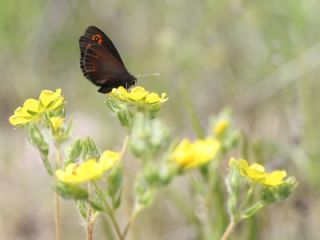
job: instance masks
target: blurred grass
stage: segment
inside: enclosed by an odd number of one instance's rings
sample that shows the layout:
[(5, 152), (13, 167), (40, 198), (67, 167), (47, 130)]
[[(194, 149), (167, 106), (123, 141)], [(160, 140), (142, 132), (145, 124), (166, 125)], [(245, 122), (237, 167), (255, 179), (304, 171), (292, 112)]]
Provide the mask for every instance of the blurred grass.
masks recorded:
[[(40, 90), (61, 87), (68, 104), (66, 109), (76, 123), (74, 135), (81, 136), (89, 135), (96, 139), (101, 148), (109, 147), (119, 148), (124, 134), (104, 105), (104, 97), (96, 92), (96, 88), (82, 76), (79, 66), (78, 38), (89, 24), (97, 25), (109, 35), (117, 47), (129, 71), (135, 74), (160, 72), (161, 76), (138, 80), (140, 84), (155, 91), (167, 91), (171, 101), (162, 109), (161, 115), (176, 136), (195, 135), (180, 93), (182, 88), (186, 88), (202, 126), (206, 129), (208, 116), (228, 104), (234, 111), (237, 124), (254, 146), (249, 146), (252, 160), (266, 162), (272, 167), (281, 167), (289, 170), (291, 175), (297, 175), (301, 187), (290, 201), (271, 209), (276, 213), (260, 212), (256, 223), (250, 223), (254, 227), (258, 224), (257, 236), (250, 239), (315, 239), (320, 234), (316, 213), (320, 211), (318, 187), (319, 182), (320, 132), (317, 125), (320, 121), (319, 100), (320, 82), (318, 78), (320, 59), (319, 41), (320, 37), (320, 2), (312, 0), (299, 1), (285, 0), (280, 2), (275, 0), (261, 1), (240, 0), (194, 1), (136, 1), (122, 0), (105, 1), (93, 0), (85, 1), (1, 0), (0, 5), (0, 55), (1, 77), (0, 100), (0, 157), (0, 185), (3, 192), (0, 198), (0, 239), (52, 239), (51, 206), (49, 179), (45, 175), (38, 154), (25, 142), (23, 130), (13, 131), (7, 120), (14, 110), (26, 97), (36, 97)], [(151, 210), (144, 214), (136, 225), (138, 239), (175, 239), (192, 239), (193, 226), (188, 222), (184, 222), (177, 212), (164, 219), (164, 213), (175, 208), (172, 204), (158, 200)], [(78, 239), (82, 236), (76, 213), (71, 204), (66, 203), (66, 211), (63, 226), (67, 239)], [(186, 194), (177, 184), (176, 188), (182, 194)], [(172, 222), (177, 222), (174, 229), (169, 227)], [(35, 206), (36, 210), (30, 210), (28, 206)]]

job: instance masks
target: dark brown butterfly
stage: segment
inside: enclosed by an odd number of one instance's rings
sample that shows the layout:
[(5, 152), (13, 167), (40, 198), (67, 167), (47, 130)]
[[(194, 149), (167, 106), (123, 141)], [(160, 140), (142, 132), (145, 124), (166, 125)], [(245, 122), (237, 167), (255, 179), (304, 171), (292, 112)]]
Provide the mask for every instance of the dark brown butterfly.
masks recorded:
[(106, 35), (106, 34), (96, 27), (94, 26), (89, 26), (86, 30), (83, 36), (81, 36), (79, 40), (80, 50), (80, 66), (83, 73), (86, 78), (96, 85), (101, 87), (97, 90), (102, 93), (108, 93), (114, 88), (121, 86), (125, 87), (127, 89), (136, 83), (136, 78), (128, 72), (117, 50), (112, 42)]

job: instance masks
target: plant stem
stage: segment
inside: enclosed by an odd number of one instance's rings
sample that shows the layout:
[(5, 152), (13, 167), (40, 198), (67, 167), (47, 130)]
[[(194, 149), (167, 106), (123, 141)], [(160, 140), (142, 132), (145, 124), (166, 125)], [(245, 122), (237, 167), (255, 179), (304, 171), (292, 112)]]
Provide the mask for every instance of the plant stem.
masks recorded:
[(221, 236), (221, 240), (227, 240), (230, 235), (232, 232), (235, 226), (235, 222), (232, 220), (231, 220), (222, 237)]
[(196, 113), (195, 108), (192, 103), (191, 100), (191, 98), (186, 85), (182, 85), (180, 89), (182, 98), (184, 103), (185, 108), (187, 112), (189, 118), (191, 122), (191, 125), (196, 134), (197, 137), (200, 138), (204, 138), (205, 134), (202, 127), (199, 119)]
[(109, 215), (110, 218), (113, 224), (116, 231), (117, 235), (119, 239), (119, 240), (123, 240), (123, 239), (120, 228), (117, 222), (113, 213), (114, 212), (110, 212)]
[[(92, 218), (92, 209), (90, 205), (88, 204), (87, 221), (87, 240), (93, 240), (93, 232), (94, 222)], [(88, 199), (90, 199), (92, 195), (93, 190), (91, 185), (92, 184), (88, 183)]]
[(105, 207), (106, 212), (110, 218), (111, 221), (114, 227), (119, 240), (122, 240), (122, 234), (119, 226), (115, 218), (114, 213), (112, 209), (109, 205), (107, 201), (106, 201), (102, 192), (99, 188), (99, 186), (95, 183), (93, 183), (94, 185), (95, 190), (98, 196), (101, 200), (103, 203)]
[(87, 230), (87, 240), (93, 240), (93, 223), (88, 223)]
[(120, 159), (122, 159), (125, 152), (128, 144), (129, 137), (128, 134), (125, 138), (124, 142), (122, 146), (122, 148), (120, 154)]
[(61, 226), (60, 217), (61, 219), (60, 214), (60, 203), (59, 196), (57, 192), (55, 192), (55, 217), (54, 215), (55, 221), (55, 228), (56, 238), (54, 239), (59, 240), (61, 240), (61, 233), (60, 224)]
[[(59, 196), (57, 192), (55, 192), (55, 226), (56, 240), (61, 240), (61, 220), (60, 205), (60, 201)], [(56, 161), (56, 169), (60, 168), (62, 164), (62, 160), (61, 153), (60, 145), (59, 143), (55, 143)]]
[(130, 218), (126, 226), (122, 235), (122, 240), (125, 240), (126, 237), (133, 222), (138, 212), (135, 212)]

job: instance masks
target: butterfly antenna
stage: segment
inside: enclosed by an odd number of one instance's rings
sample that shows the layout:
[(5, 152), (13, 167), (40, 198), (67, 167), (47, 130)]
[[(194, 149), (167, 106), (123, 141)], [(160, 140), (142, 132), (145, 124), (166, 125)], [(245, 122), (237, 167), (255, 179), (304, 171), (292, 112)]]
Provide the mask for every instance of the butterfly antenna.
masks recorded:
[(160, 73), (147, 73), (149, 74), (144, 74), (136, 75), (137, 78), (145, 77), (150, 76), (160, 76)]

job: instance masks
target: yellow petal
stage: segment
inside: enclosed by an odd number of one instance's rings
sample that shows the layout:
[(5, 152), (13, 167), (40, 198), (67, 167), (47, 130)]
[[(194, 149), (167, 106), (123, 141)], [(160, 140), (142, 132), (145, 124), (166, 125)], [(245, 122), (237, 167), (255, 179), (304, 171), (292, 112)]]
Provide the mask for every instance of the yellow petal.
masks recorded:
[(194, 153), (196, 160), (195, 162), (194, 160), (194, 165), (201, 165), (206, 163), (215, 157), (218, 152), (220, 148), (220, 142), (214, 139), (207, 139), (205, 140), (197, 140), (194, 144), (193, 149), (194, 147)]
[(105, 151), (101, 154), (100, 158), (99, 163), (101, 167), (104, 171), (106, 171), (113, 167), (117, 161), (118, 162), (120, 159), (120, 153), (118, 152), (109, 151)]
[(129, 93), (127, 91), (124, 87), (120, 86), (120, 87), (114, 90), (113, 88), (112, 95), (113, 95), (121, 100), (126, 101), (128, 98)]
[(51, 110), (55, 110), (63, 106), (64, 100), (64, 98), (62, 97), (57, 98), (54, 102), (53, 100), (53, 104), (48, 108)]
[(39, 99), (41, 103), (44, 108), (48, 107), (51, 104), (53, 104), (60, 99), (61, 95), (61, 89), (58, 89), (54, 92), (53, 92), (49, 90), (43, 90), (40, 94)]
[(140, 86), (135, 86), (137, 87), (132, 88), (131, 92), (147, 92), (148, 93), (144, 88)]
[(215, 157), (218, 152), (220, 148), (220, 142), (214, 139), (198, 140), (192, 143), (187, 139), (183, 139), (174, 151), (172, 157), (178, 165), (183, 168), (188, 169), (198, 167), (206, 163)]
[(179, 166), (186, 167), (192, 162), (193, 158), (193, 152), (191, 148), (191, 144), (189, 140), (187, 139), (183, 139), (173, 152), (172, 157), (173, 159)]
[(10, 117), (9, 120), (10, 124), (14, 126), (23, 125), (24, 125), (30, 122), (32, 120), (29, 118), (27, 118), (15, 116), (14, 115)]
[(240, 175), (245, 176), (247, 175), (247, 171), (249, 166), (248, 162), (244, 159), (240, 159), (239, 161), (238, 159), (238, 168), (240, 172)]
[(148, 93), (144, 88), (140, 87), (137, 87), (133, 88), (129, 94), (129, 99), (133, 101), (140, 101), (146, 97)]
[(94, 180), (100, 177), (103, 173), (103, 171), (95, 159), (90, 159), (78, 165), (74, 163), (67, 165), (64, 171), (62, 170), (57, 170), (56, 173), (56, 177), (61, 181), (68, 184), (79, 184), (93, 180)]
[(12, 124), (14, 126), (20, 125), (24, 125), (30, 122), (33, 118), (33, 116), (23, 108), (22, 107), (18, 107), (14, 112), (14, 113), (9, 119), (10, 124)]
[(24, 104), (23, 105), (23, 109), (28, 112), (33, 113), (37, 113), (39, 109), (39, 101), (35, 99), (30, 98), (30, 99), (25, 100)]
[(265, 178), (267, 173), (265, 171), (264, 167), (262, 165), (255, 163), (251, 164), (247, 170), (247, 175), (251, 180), (255, 181), (259, 181)]
[(145, 102), (151, 104), (158, 103), (162, 100), (161, 99), (157, 93), (151, 93), (147, 95)]
[(287, 175), (286, 171), (282, 171), (276, 170), (278, 171), (274, 171), (268, 174), (267, 175), (263, 183), (266, 185), (274, 187), (281, 185), (283, 182), (283, 180)]

